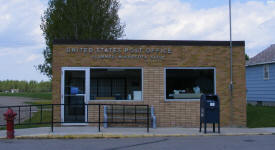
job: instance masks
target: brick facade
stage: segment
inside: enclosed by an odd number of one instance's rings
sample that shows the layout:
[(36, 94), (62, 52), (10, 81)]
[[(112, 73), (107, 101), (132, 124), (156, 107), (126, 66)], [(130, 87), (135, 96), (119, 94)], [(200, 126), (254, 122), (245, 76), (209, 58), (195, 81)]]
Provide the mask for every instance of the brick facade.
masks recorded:
[[(108, 104), (112, 103), (133, 104), (147, 104), (154, 106), (157, 119), (157, 127), (199, 127), (199, 101), (165, 101), (164, 88), (165, 90), (164, 75), (165, 67), (214, 67), (216, 70), (216, 93), (220, 96), (221, 124), (223, 126), (229, 126), (231, 123), (231, 110), (229, 85), (230, 83), (230, 51), (228, 46), (220, 45), (198, 45), (194, 44), (172, 45), (146, 45), (140, 44), (136, 45), (112, 44), (76, 44), (58, 43), (54, 45), (53, 58), (53, 102), (57, 104), (61, 103), (61, 68), (64, 67), (143, 67), (143, 101), (95, 101), (89, 101), (89, 103), (99, 103)], [(246, 99), (245, 66), (245, 60), (244, 45), (238, 45), (233, 47), (233, 104), (233, 122), (234, 126), (242, 127), (246, 126)], [(99, 59), (95, 60), (91, 58), (93, 54), (83, 53), (66, 53), (66, 48), (110, 48), (108, 47), (123, 48), (141, 48), (145, 49), (150, 48), (162, 48), (171, 49), (172, 53), (168, 54), (159, 54), (160, 56), (164, 56), (163, 60), (155, 59), (146, 60), (142, 59)], [(61, 113), (59, 108), (56, 108), (55, 113), (55, 120), (60, 120)], [(155, 55), (154, 54), (143, 54), (149, 57)], [(126, 55), (124, 52), (119, 55)]]

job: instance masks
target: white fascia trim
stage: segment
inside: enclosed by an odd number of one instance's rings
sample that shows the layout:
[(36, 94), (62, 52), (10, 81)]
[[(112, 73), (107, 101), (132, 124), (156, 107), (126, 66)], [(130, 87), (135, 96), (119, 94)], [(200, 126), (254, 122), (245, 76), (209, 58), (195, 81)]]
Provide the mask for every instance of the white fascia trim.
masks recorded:
[(275, 61), (270, 61), (272, 62), (267, 62), (257, 63), (249, 65), (244, 65), (247, 67), (252, 66), (261, 65), (268, 64), (275, 63)]

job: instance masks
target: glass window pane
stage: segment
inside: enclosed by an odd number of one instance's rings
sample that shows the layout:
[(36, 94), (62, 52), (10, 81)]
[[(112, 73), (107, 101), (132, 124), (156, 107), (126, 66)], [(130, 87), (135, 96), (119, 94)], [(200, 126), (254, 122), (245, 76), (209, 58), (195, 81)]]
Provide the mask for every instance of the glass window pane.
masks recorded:
[(215, 93), (214, 88), (214, 69), (167, 69), (166, 72), (166, 99), (199, 99), (202, 94), (213, 94)]
[(119, 69), (108, 68), (104, 69), (91, 69), (90, 72), (90, 99), (93, 100), (141, 100), (142, 98), (142, 80), (141, 69)]
[(85, 121), (85, 109), (84, 100), (84, 96), (65, 96), (65, 104), (67, 105), (64, 105), (64, 122), (75, 123), (80, 123)]
[(85, 71), (65, 71), (65, 95), (69, 95), (84, 94), (85, 92)]
[(266, 64), (264, 66), (264, 78), (265, 80), (269, 79), (269, 66), (270, 65)]
[(80, 71), (66, 70), (65, 73), (65, 83), (64, 108), (64, 122), (69, 123), (80, 123), (85, 121), (85, 107), (84, 98), (85, 98), (83, 94), (85, 94), (85, 71)]

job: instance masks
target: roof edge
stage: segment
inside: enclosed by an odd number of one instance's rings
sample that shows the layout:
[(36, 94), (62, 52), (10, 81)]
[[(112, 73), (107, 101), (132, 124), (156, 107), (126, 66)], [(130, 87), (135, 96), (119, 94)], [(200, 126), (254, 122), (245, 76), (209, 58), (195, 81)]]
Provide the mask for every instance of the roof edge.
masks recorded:
[[(193, 46), (230, 46), (230, 41), (209, 41), (189, 40), (67, 40), (57, 39), (53, 41), (54, 46), (55, 45), (72, 44), (72, 45), (77, 44), (92, 45), (90, 44), (107, 45), (164, 45), (162, 46), (169, 45), (174, 45)], [(232, 41), (232, 45), (235, 46), (245, 46), (245, 41)]]
[(261, 65), (268, 64), (275, 63), (275, 61), (271, 61), (267, 62), (264, 62), (251, 64), (245, 65), (246, 67), (251, 66)]

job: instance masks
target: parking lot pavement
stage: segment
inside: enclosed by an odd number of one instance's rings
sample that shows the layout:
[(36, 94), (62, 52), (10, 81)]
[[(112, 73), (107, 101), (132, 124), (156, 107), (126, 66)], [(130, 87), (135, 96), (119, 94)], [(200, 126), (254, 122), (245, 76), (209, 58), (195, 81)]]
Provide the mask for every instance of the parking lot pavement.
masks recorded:
[[(0, 107), (3, 106), (1, 107), (8, 106), (13, 106), (24, 105), (26, 101), (27, 102), (30, 102), (35, 100), (31, 98), (16, 97), (0, 96)], [(20, 113), (21, 111), (20, 121), (23, 121), (29, 118), (29, 108), (25, 107), (26, 108), (21, 108), (21, 109)], [(3, 115), (7, 110), (7, 108), (0, 108), (0, 125), (3, 125), (5, 122)], [(18, 114), (18, 108), (14, 108), (13, 110)], [(37, 110), (35, 109), (37, 108), (33, 107), (33, 111)], [(18, 121), (18, 117), (17, 117), (15, 121)]]
[(31, 98), (18, 97), (14, 97), (4, 96), (0, 96), (0, 106), (10, 106), (21, 105), (25, 103), (25, 102), (29, 102), (35, 100)]

